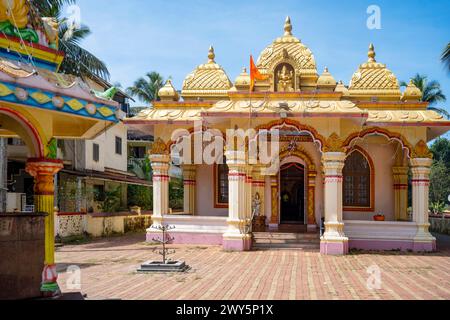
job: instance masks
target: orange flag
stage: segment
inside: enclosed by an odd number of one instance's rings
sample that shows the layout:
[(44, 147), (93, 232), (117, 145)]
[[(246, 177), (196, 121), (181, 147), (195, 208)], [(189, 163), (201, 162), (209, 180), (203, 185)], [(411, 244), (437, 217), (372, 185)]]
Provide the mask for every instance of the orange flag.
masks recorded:
[(252, 92), (254, 88), (255, 80), (258, 80), (263, 81), (268, 79), (270, 77), (267, 75), (262, 75), (255, 64), (253, 58), (252, 54), (250, 57), (250, 75), (251, 79), (250, 92)]

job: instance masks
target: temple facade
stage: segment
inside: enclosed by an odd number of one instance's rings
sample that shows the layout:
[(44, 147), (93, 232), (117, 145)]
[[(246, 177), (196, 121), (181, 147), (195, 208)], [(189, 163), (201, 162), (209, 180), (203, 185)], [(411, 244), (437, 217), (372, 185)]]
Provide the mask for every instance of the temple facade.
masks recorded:
[[(450, 122), (434, 111), (427, 110), (428, 104), (421, 101), (422, 93), (412, 82), (402, 91), (396, 77), (385, 65), (377, 61), (374, 46), (370, 45), (367, 58), (360, 64), (347, 85), (336, 81), (328, 69), (319, 74), (314, 56), (308, 47), (293, 35), (291, 21), (287, 17), (282, 36), (273, 41), (260, 55), (256, 63), (259, 76), (256, 80), (244, 69), (233, 83), (216, 60), (214, 49), (210, 47), (207, 60), (186, 77), (180, 94), (169, 80), (159, 93), (160, 101), (135, 117), (123, 120), (129, 127), (156, 136), (150, 156), (153, 169), (153, 223), (175, 225), (171, 233), (177, 243), (222, 245), (225, 250), (251, 250), (254, 231), (277, 230), (284, 226), (298, 226), (302, 232), (318, 233), (321, 228), (320, 249), (323, 254), (347, 254), (350, 248), (362, 249), (432, 251), (436, 249), (435, 240), (428, 230), (428, 202), (429, 176), (432, 159), (427, 143), (450, 130)], [(184, 212), (174, 214), (169, 206), (169, 169), (177, 164), (182, 168), (184, 182)], [(213, 162), (202, 159), (201, 153), (208, 153), (208, 142), (221, 140), (223, 147), (210, 152)], [(262, 161), (262, 136), (270, 143), (268, 161)], [(247, 132), (245, 137), (228, 135), (230, 130)], [(155, 230), (149, 228), (148, 233), (149, 242), (154, 236)], [(180, 161), (189, 153), (191, 160)]]

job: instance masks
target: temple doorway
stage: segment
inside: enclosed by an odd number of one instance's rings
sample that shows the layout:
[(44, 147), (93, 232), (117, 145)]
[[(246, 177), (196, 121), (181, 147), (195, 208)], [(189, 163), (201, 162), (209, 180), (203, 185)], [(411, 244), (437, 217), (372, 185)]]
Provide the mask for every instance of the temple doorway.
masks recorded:
[(299, 163), (289, 163), (281, 167), (280, 174), (280, 224), (297, 224), (301, 225), (305, 224), (306, 193), (305, 192), (305, 167)]

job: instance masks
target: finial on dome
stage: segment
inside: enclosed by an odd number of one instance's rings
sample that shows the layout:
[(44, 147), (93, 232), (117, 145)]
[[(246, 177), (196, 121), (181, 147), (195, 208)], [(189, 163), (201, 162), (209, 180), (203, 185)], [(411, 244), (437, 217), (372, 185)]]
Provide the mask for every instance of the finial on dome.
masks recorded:
[(328, 67), (325, 67), (324, 69), (324, 73), (328, 73), (329, 71)]
[(242, 68), (242, 73), (247, 73), (247, 68), (245, 67)]
[(210, 46), (209, 51), (208, 57), (209, 61), (209, 63), (215, 63), (214, 58), (215, 60), (215, 54), (213, 46)]
[(284, 28), (285, 34), (283, 35), (288, 36), (292, 36), (292, 26), (291, 21), (289, 16), (287, 16), (285, 22)]
[(371, 43), (369, 47), (368, 56), (368, 62), (376, 62), (375, 57), (376, 57), (375, 48), (374, 50), (374, 45)]

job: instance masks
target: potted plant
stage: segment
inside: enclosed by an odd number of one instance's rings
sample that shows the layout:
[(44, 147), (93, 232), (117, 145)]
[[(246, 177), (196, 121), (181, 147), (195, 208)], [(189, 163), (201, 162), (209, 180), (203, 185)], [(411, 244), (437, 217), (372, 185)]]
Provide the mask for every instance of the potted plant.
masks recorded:
[(373, 217), (374, 219), (374, 221), (385, 221), (385, 216), (381, 214), (378, 214)]

